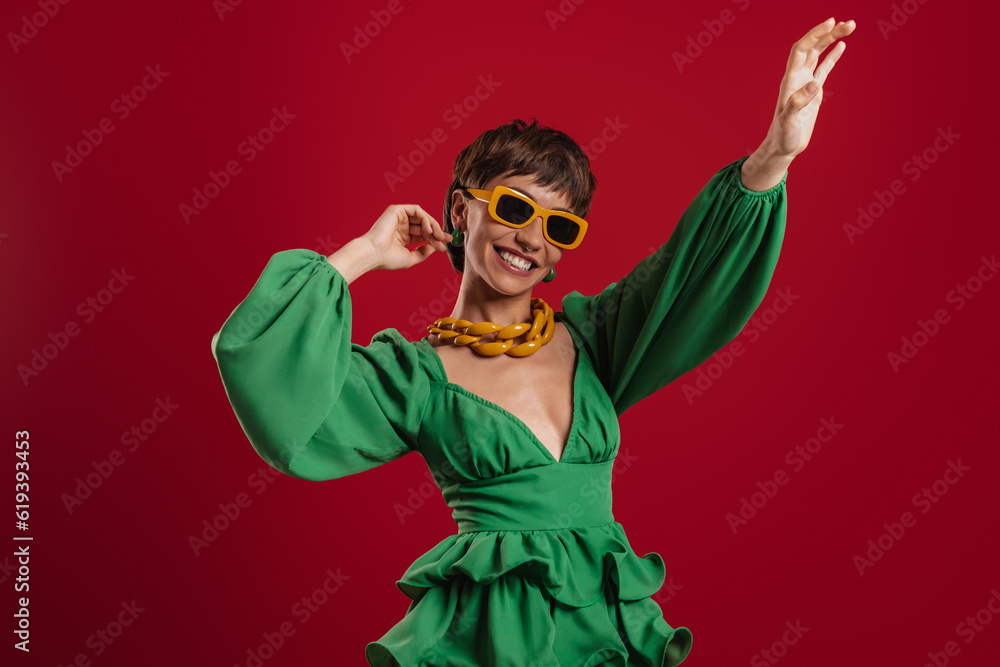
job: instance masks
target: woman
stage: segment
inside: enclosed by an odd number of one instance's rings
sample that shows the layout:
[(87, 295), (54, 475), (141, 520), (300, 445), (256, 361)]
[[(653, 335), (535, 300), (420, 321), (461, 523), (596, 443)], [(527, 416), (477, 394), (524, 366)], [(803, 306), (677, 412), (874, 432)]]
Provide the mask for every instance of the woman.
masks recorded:
[[(306, 249), (275, 253), (252, 290), (212, 340), (227, 394), (251, 443), (266, 462), (287, 474), (310, 480), (329, 480), (361, 472), (415, 451), (425, 458), (459, 528), (416, 560), (396, 584), (412, 601), (403, 619), (365, 649), (369, 665), (411, 667), (437, 665), (678, 665), (693, 645), (689, 629), (669, 626), (652, 597), (664, 583), (664, 563), (657, 553), (636, 556), (611, 511), (611, 470), (619, 447), (618, 418), (626, 409), (701, 363), (738, 334), (764, 297), (778, 257), (785, 224), (787, 167), (809, 142), (821, 98), (821, 87), (845, 47), (841, 41), (819, 65), (821, 52), (856, 27), (830, 19), (807, 33), (792, 49), (773, 120), (761, 148), (719, 170), (689, 206), (669, 239), (624, 277), (595, 296), (567, 293), (558, 312), (531, 294), (534, 284), (553, 277), (560, 258), (583, 242), (595, 179), (580, 147), (562, 132), (518, 121), (484, 133), (458, 155), (444, 209), (444, 227), (417, 205), (390, 205), (369, 231), (327, 257)], [(452, 313), (427, 324), (430, 335), (411, 343), (392, 328), (378, 332), (367, 347), (351, 343), (351, 282), (372, 269), (408, 269), (437, 251), (446, 251), (463, 281)]]

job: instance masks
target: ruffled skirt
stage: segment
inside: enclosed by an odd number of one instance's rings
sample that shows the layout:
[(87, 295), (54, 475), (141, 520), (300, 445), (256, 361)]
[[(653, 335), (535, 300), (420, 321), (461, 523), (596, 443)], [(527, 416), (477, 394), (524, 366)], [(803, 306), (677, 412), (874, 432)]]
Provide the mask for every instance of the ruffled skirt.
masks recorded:
[(650, 597), (663, 586), (665, 571), (661, 557), (653, 551), (640, 558), (630, 548), (621, 525), (615, 522), (603, 526), (545, 531), (484, 531), (451, 535), (413, 563), (396, 585), (412, 600), (404, 617), (378, 640), (366, 645), (366, 659), (372, 667), (558, 667), (672, 667), (681, 663), (691, 650), (692, 636), (688, 628), (668, 626), (657, 603)]

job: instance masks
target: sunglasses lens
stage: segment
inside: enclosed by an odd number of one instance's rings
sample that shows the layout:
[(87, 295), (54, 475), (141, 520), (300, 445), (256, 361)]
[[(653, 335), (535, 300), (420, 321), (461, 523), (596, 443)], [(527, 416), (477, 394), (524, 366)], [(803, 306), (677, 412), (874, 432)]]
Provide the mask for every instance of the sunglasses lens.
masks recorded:
[(531, 205), (523, 200), (513, 196), (504, 194), (498, 200), (496, 206), (496, 213), (502, 220), (519, 225), (529, 221), (533, 213), (533, 209)]
[[(535, 209), (531, 203), (513, 195), (503, 194), (497, 200), (495, 210), (496, 215), (500, 220), (513, 225), (522, 225), (532, 219), (535, 214)], [(581, 227), (576, 221), (564, 216), (553, 214), (547, 218), (546, 229), (548, 236), (557, 243), (571, 245), (577, 240), (581, 231)]]
[(576, 240), (580, 231), (580, 227), (578, 223), (566, 217), (556, 215), (552, 215), (548, 218), (548, 222), (547, 230), (550, 237), (556, 242), (570, 245)]

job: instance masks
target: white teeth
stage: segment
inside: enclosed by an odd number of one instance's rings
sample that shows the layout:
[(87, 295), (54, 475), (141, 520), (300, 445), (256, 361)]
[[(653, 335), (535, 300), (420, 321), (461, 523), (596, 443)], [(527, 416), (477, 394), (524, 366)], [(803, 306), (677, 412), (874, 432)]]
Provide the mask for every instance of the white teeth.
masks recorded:
[(501, 250), (499, 253), (502, 258), (510, 264), (525, 271), (530, 270), (532, 264), (526, 260)]

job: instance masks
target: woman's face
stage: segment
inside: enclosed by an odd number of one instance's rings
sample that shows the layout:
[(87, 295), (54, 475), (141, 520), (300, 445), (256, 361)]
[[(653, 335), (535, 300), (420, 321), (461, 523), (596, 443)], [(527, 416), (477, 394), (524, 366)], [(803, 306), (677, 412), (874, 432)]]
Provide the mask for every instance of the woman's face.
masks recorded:
[[(452, 195), (452, 223), (464, 231), (465, 264), (464, 274), (479, 276), (497, 291), (507, 295), (515, 295), (528, 291), (545, 277), (562, 256), (564, 249), (552, 244), (544, 237), (542, 217), (537, 217), (523, 228), (515, 229), (493, 220), (489, 212), (489, 203), (467, 197), (457, 189)], [(533, 175), (495, 176), (482, 189), (491, 191), (494, 187), (501, 185), (514, 189), (530, 198), (543, 208), (569, 210), (570, 202), (566, 196), (549, 187), (543, 187), (535, 183)], [(512, 265), (500, 255), (508, 250), (533, 263), (527, 271)]]

